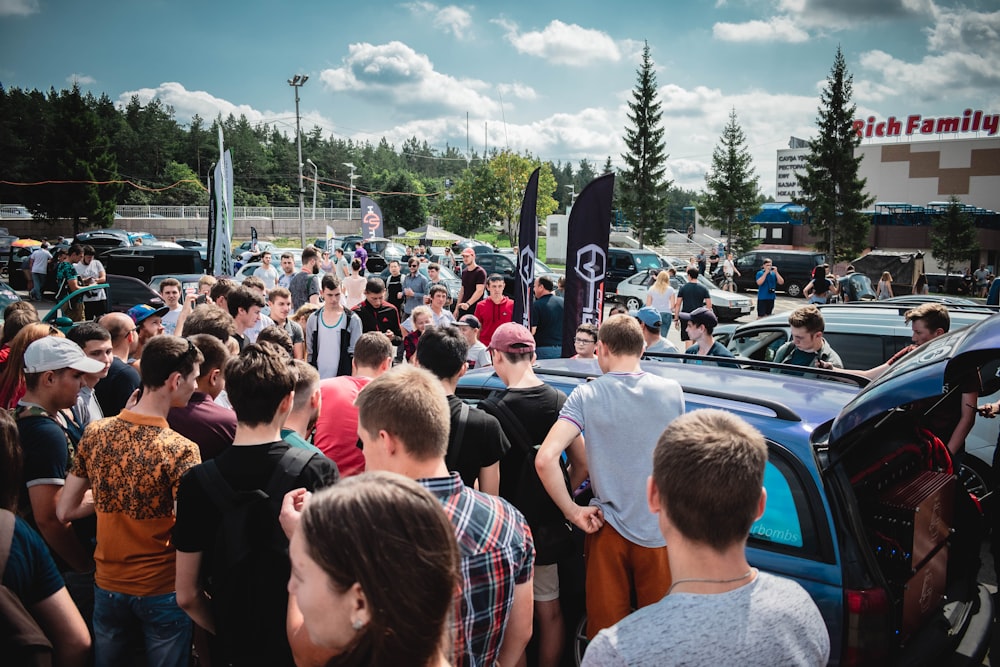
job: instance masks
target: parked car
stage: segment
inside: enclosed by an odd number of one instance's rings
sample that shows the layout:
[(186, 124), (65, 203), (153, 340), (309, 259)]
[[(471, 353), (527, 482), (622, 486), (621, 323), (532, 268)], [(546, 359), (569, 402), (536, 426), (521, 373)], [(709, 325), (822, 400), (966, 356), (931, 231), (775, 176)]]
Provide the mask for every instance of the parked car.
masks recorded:
[[(912, 342), (912, 328), (904, 321), (904, 315), (913, 305), (882, 302), (820, 306), (824, 317), (825, 328), (824, 337), (838, 354), (847, 369), (863, 370), (878, 366)], [(762, 318), (750, 323), (737, 325), (721, 325), (715, 329), (715, 338), (738, 358), (770, 362), (780, 346), (792, 339), (787, 312)], [(966, 487), (980, 495), (991, 489), (993, 452), (996, 444), (996, 425), (986, 420), (977, 420), (967, 440), (967, 454), (961, 474)], [(951, 331), (958, 331), (987, 319), (1000, 322), (994, 311), (980, 306), (974, 307), (950, 306)]]
[[(508, 296), (513, 297), (516, 285), (517, 259), (516, 255), (512, 255), (501, 253), (476, 253), (476, 263), (486, 271), (487, 275), (498, 274), (504, 277), (505, 284), (504, 293)], [(545, 264), (536, 258), (534, 269), (534, 277), (547, 276), (556, 284), (561, 276)]]
[[(720, 321), (731, 321), (750, 313), (752, 309), (752, 300), (743, 294), (728, 292), (720, 289), (704, 276), (699, 276), (698, 282), (709, 290), (713, 310)], [(662, 269), (654, 269), (639, 273), (619, 283), (616, 292), (606, 296), (606, 300), (623, 304), (630, 310), (637, 310), (645, 305), (649, 287), (655, 282), (657, 276)], [(686, 280), (686, 274), (679, 273), (670, 281), (675, 290), (680, 288)]]
[(604, 289), (606, 294), (613, 293), (617, 288), (620, 282), (642, 271), (662, 268), (662, 263), (659, 256), (654, 252), (644, 249), (622, 248), (612, 247), (608, 249), (607, 264), (605, 270)]
[[(975, 584), (976, 572), (961, 568), (948, 572), (921, 566), (915, 577), (896, 566), (878, 531), (881, 507), (866, 486), (871, 478), (858, 472), (876, 468), (887, 450), (873, 443), (906, 445), (907, 434), (914, 432), (914, 414), (906, 407), (914, 400), (939, 396), (946, 386), (945, 378), (965, 364), (995, 364), (1000, 354), (1000, 319), (993, 318), (932, 341), (934, 352), (926, 358), (920, 355), (864, 389), (834, 381), (768, 373), (747, 369), (642, 362), (643, 371), (673, 378), (683, 387), (687, 411), (708, 407), (732, 411), (762, 432), (768, 444), (769, 458), (764, 479), (768, 499), (764, 514), (751, 528), (746, 550), (749, 563), (762, 570), (797, 581), (814, 599), (830, 632), (830, 665), (940, 664), (980, 664), (987, 650), (991, 633), (993, 601), (985, 586)], [(594, 367), (576, 359), (540, 360), (534, 369), (540, 380), (568, 393), (594, 375)], [(491, 368), (469, 370), (459, 382), (456, 395), (472, 404), (505, 387)], [(913, 623), (911, 595), (920, 598), (916, 607), (924, 613)]]
[(770, 258), (784, 280), (784, 284), (777, 287), (778, 291), (785, 291), (789, 297), (800, 297), (804, 288), (812, 278), (812, 273), (816, 266), (826, 263), (827, 259), (825, 253), (809, 251), (771, 250), (754, 250), (738, 257), (735, 263), (739, 275), (734, 277), (738, 291), (757, 290), (756, 275), (763, 265), (764, 258)]
[[(251, 241), (245, 241), (233, 249), (232, 253), (232, 257), (234, 260), (238, 260), (242, 258), (243, 253), (251, 250), (252, 245)], [(273, 255), (279, 250), (274, 243), (267, 241), (258, 241), (257, 246), (259, 254), (265, 251), (271, 251)]]
[(459, 257), (462, 251), (467, 248), (471, 248), (478, 254), (488, 254), (497, 252), (495, 247), (488, 243), (473, 239), (466, 239), (452, 244), (452, 250), (455, 257)]
[(108, 273), (131, 276), (147, 281), (154, 275), (203, 273), (205, 268), (198, 250), (178, 247), (169, 248), (141, 245), (107, 251), (100, 257)]
[(0, 322), (3, 322), (3, 312), (10, 304), (21, 300), (20, 296), (17, 293), (10, 285), (4, 282), (0, 281)]
[(113, 274), (107, 274), (109, 311), (120, 312), (126, 312), (135, 305), (142, 304), (163, 305), (162, 300), (157, 292), (139, 278)]

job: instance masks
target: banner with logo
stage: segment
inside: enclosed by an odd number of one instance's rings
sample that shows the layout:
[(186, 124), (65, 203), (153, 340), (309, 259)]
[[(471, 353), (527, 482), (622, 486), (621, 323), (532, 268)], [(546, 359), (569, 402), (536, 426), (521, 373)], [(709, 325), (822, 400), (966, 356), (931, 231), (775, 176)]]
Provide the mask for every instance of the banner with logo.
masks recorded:
[(258, 254), (259, 250), (258, 232), (255, 226), (251, 226), (251, 245), (250, 250), (253, 255)]
[(210, 180), (214, 187), (210, 187), (210, 259), (211, 269), (214, 275), (233, 275), (232, 248), (233, 214), (232, 206), (233, 198), (233, 169), (231, 153), (224, 149), (223, 134), (220, 126), (219, 131), (219, 147), (220, 159), (214, 169), (214, 178)]
[(581, 192), (571, 210), (568, 225), (567, 238), (564, 324), (562, 357), (570, 357), (575, 354), (574, 339), (577, 326), (583, 323), (600, 324), (603, 314), (603, 283), (606, 271), (612, 211), (614, 173), (607, 173), (593, 180)]
[(371, 198), (364, 196), (360, 196), (360, 203), (362, 214), (362, 236), (366, 239), (384, 237), (385, 235), (384, 221), (380, 207)]
[(537, 232), (538, 228), (536, 212), (538, 183), (540, 168), (536, 168), (527, 181), (522, 201), (520, 214), (518, 256), (514, 300), (513, 321), (518, 322), (530, 329), (530, 307), (533, 295), (535, 257), (537, 253)]
[(327, 224), (326, 229), (326, 242), (325, 247), (332, 257), (334, 253), (334, 249), (332, 245), (335, 234), (333, 227)]

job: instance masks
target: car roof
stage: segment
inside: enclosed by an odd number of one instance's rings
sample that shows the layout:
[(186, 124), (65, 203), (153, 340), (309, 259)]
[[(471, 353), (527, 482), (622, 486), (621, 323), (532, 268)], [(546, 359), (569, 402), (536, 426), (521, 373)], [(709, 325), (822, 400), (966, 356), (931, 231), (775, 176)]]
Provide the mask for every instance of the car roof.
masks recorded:
[[(901, 305), (891, 305), (884, 302), (871, 302), (862, 304), (831, 304), (819, 306), (827, 327), (833, 325), (839, 327), (856, 325), (863, 326), (907, 326), (904, 319), (905, 313), (913, 308), (913, 304)], [(990, 316), (990, 311), (985, 308), (979, 309), (956, 309), (949, 309), (949, 314), (954, 327), (959, 328), (973, 324)], [(737, 333), (753, 328), (762, 327), (787, 326), (790, 313), (786, 312), (765, 317), (740, 326), (736, 329)]]

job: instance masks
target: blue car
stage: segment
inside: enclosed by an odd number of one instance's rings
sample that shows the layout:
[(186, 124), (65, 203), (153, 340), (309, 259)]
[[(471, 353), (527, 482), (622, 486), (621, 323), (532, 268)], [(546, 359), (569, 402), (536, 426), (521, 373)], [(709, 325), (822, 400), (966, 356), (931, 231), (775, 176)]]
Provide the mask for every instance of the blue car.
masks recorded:
[[(918, 590), (886, 557), (877, 522), (879, 506), (873, 502), (864, 470), (893, 469), (893, 451), (905, 449), (915, 431), (916, 401), (942, 395), (955, 375), (979, 367), (986, 395), (997, 391), (1000, 350), (1000, 318), (994, 317), (929, 342), (900, 361), (891, 372), (864, 388), (833, 371), (806, 377), (773, 372), (779, 365), (747, 361), (740, 369), (676, 363), (643, 362), (643, 370), (676, 379), (684, 389), (687, 409), (716, 408), (732, 411), (759, 429), (769, 442), (769, 461), (764, 478), (768, 496), (766, 512), (751, 528), (747, 551), (751, 565), (798, 582), (812, 595), (824, 618), (831, 638), (830, 664), (947, 664), (957, 656), (969, 656), (968, 664), (980, 664), (988, 647), (992, 624), (993, 602), (985, 587), (976, 583), (976, 571), (927, 575)], [(567, 393), (601, 372), (592, 360), (539, 360), (535, 373), (544, 381)], [(490, 368), (471, 370), (461, 379), (456, 393), (471, 404), (504, 387)], [(919, 590), (922, 613), (915, 622), (908, 591)], [(931, 566), (928, 561), (914, 562), (919, 578)], [(903, 479), (914, 471), (905, 467), (897, 473)]]

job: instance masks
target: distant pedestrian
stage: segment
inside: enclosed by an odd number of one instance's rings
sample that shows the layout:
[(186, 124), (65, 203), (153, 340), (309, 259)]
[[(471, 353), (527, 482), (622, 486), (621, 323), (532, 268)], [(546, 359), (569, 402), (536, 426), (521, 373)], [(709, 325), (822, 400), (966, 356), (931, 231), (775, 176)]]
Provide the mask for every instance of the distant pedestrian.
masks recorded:
[(884, 271), (877, 285), (876, 294), (877, 300), (886, 300), (893, 297), (892, 277), (889, 271)]
[(777, 287), (784, 284), (784, 279), (773, 264), (771, 258), (765, 258), (763, 262), (762, 269), (757, 272), (755, 281), (758, 287), (757, 302), (757, 312), (758, 318), (770, 315), (773, 311), (775, 303)]

